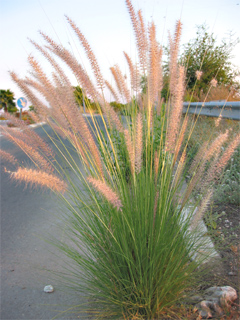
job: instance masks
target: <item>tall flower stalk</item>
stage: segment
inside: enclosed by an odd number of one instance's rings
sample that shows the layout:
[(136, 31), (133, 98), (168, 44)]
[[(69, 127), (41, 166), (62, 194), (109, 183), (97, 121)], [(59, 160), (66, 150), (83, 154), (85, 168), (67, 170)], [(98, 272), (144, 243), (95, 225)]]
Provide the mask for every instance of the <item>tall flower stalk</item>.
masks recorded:
[[(188, 117), (182, 118), (182, 107), (185, 79), (185, 67), (178, 65), (178, 52), (181, 30), (181, 21), (177, 22), (174, 38), (170, 36), (170, 93), (168, 101), (161, 100), (162, 78), (162, 49), (156, 39), (156, 29), (153, 21), (146, 30), (141, 11), (136, 13), (130, 0), (126, 0), (136, 39), (139, 61), (133, 63), (128, 54), (124, 53), (129, 65), (132, 91), (128, 87), (120, 68), (116, 65), (111, 68), (115, 86), (109, 81), (103, 79), (98, 62), (88, 42), (75, 23), (68, 17), (66, 18), (84, 49), (92, 67), (96, 85), (76, 58), (66, 49), (41, 32), (46, 46), (41, 46), (31, 41), (37, 50), (43, 54), (54, 70), (52, 78), (42, 70), (39, 63), (31, 56), (29, 62), (33, 72), (33, 78), (20, 79), (13, 71), (10, 75), (36, 107), (34, 118), (43, 121), (53, 129), (54, 135), (48, 134), (52, 147), (36, 137), (35, 130), (23, 127), (22, 122), (14, 121), (24, 132), (17, 136), (3, 128), (3, 134), (24, 151), (32, 162), (30, 166), (18, 165), (17, 160), (7, 153), (1, 154), (12, 165), (6, 169), (12, 179), (30, 184), (44, 186), (59, 194), (65, 215), (67, 242), (59, 241), (55, 244), (71, 260), (66, 273), (61, 275), (62, 279), (66, 279), (72, 288), (87, 295), (93, 303), (91, 307), (99, 311), (98, 315), (110, 319), (160, 319), (165, 312), (170, 310), (192, 285), (197, 278), (198, 268), (207, 258), (210, 253), (200, 251), (201, 236), (198, 230), (198, 223), (210, 199), (212, 186), (239, 143), (238, 136), (223, 153), (221, 147), (227, 138), (227, 133), (216, 140), (216, 145), (206, 144), (197, 155), (190, 168), (190, 177), (187, 187), (183, 190), (184, 178), (183, 173), (189, 169), (186, 165), (189, 136), (186, 137)], [(90, 105), (86, 105), (90, 116), (86, 117), (82, 114), (75, 101), (72, 87), (60, 64), (55, 60), (54, 55), (69, 66), (87, 96), (95, 101), (99, 115), (95, 118)], [(105, 84), (116, 100), (123, 99), (127, 102), (128, 115), (123, 120), (105, 99), (103, 88)], [(136, 99), (130, 92), (139, 94), (139, 69), (147, 80), (147, 92)], [(199, 188), (202, 192), (192, 206), (193, 191)], [(35, 90), (48, 101), (48, 108), (35, 93)], [(31, 135), (28, 147), (25, 132)], [(207, 179), (202, 179), (207, 169), (209, 173)], [(71, 175), (65, 169), (65, 163), (71, 170)], [(55, 152), (60, 160), (56, 161)]]

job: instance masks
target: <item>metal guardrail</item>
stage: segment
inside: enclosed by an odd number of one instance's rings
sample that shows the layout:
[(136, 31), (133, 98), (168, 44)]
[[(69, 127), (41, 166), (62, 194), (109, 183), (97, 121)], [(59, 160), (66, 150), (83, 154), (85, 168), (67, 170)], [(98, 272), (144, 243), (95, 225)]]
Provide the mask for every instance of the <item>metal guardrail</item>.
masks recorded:
[(240, 101), (233, 102), (217, 101), (212, 101), (210, 102), (196, 102), (192, 103), (186, 102), (183, 103), (183, 113), (197, 114), (214, 117), (219, 117), (220, 113), (222, 117), (222, 118), (226, 118), (240, 121)]

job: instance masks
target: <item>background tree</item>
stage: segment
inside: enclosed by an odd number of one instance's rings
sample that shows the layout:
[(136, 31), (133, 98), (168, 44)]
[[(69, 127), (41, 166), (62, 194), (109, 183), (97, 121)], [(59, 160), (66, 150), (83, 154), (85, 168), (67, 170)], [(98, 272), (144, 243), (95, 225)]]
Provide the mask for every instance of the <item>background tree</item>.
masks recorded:
[(125, 107), (126, 109), (126, 105), (115, 101), (111, 101), (113, 102), (110, 102), (110, 104), (114, 109), (114, 110), (118, 112), (122, 112), (124, 109)]
[[(232, 33), (230, 34), (228, 40), (222, 39), (220, 44), (217, 43), (217, 39), (213, 33), (209, 33), (205, 25), (199, 25), (197, 31), (196, 38), (189, 41), (188, 43), (184, 45), (184, 51), (180, 58), (180, 62), (184, 64), (186, 68), (187, 88), (188, 92), (194, 89), (195, 95), (200, 98), (200, 95), (207, 93), (210, 83), (213, 78), (217, 79), (218, 84), (230, 87), (235, 85), (235, 89), (239, 89), (239, 83), (236, 82), (236, 77), (240, 73), (235, 69), (230, 60), (232, 57), (232, 49), (239, 43), (239, 39), (233, 39)], [(201, 80), (196, 82), (196, 72), (201, 70)]]
[(76, 86), (74, 91), (75, 98), (78, 105), (82, 108), (83, 106), (83, 98), (84, 96), (84, 100), (86, 109), (87, 109), (90, 107), (92, 108), (90, 109), (97, 110), (97, 107), (95, 103), (91, 102), (91, 100), (87, 98), (87, 96), (83, 94), (83, 91), (81, 87), (80, 86)]
[(15, 104), (14, 99), (15, 101), (14, 95), (13, 91), (12, 93), (9, 89), (7, 90), (0, 90), (0, 109), (2, 109), (3, 108), (5, 112), (9, 112), (12, 113), (17, 111), (18, 110)]

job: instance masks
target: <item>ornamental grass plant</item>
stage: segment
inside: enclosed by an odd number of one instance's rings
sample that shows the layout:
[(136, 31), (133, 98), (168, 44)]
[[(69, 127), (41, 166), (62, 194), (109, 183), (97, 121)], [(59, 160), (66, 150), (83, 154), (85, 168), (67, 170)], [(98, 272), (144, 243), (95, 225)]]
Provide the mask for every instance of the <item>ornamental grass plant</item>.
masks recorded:
[[(136, 39), (138, 61), (134, 63), (128, 54), (123, 53), (129, 66), (131, 83), (129, 87), (118, 65), (110, 67), (116, 86), (104, 80), (99, 64), (88, 42), (77, 26), (70, 18), (66, 18), (85, 51), (93, 72), (94, 81), (71, 52), (43, 33), (44, 47), (31, 40), (34, 46), (49, 62), (53, 71), (50, 77), (32, 55), (28, 58), (32, 71), (32, 76), (21, 79), (12, 71), (11, 76), (34, 106), (35, 112), (30, 113), (34, 122), (44, 122), (52, 128), (54, 135), (48, 135), (53, 147), (49, 145), (31, 128), (9, 114), (5, 117), (23, 130), (17, 132), (8, 128), (3, 128), (3, 134), (22, 149), (31, 161), (31, 165), (20, 164), (12, 155), (2, 152), (2, 157), (8, 159), (9, 167), (5, 169), (13, 179), (33, 186), (38, 185), (49, 188), (58, 194), (62, 205), (61, 209), (65, 216), (64, 227), (66, 240), (55, 241), (55, 245), (66, 255), (68, 263), (61, 277), (67, 281), (69, 287), (87, 296), (91, 304), (85, 309), (93, 311), (97, 318), (118, 319), (162, 319), (174, 312), (174, 306), (193, 286), (198, 280), (199, 268), (211, 255), (199, 228), (199, 223), (212, 195), (212, 187), (231, 157), (240, 140), (239, 135), (234, 137), (223, 153), (221, 146), (228, 138), (228, 132), (221, 134), (211, 143), (207, 141), (196, 155), (190, 167), (186, 165), (186, 156), (189, 151), (188, 142), (195, 127), (197, 118), (189, 123), (188, 114), (182, 118), (182, 110), (185, 85), (185, 68), (178, 64), (178, 52), (182, 26), (179, 20), (176, 25), (175, 35), (169, 37), (170, 58), (169, 63), (169, 90), (167, 102), (161, 99), (162, 79), (162, 46), (157, 42), (155, 25), (152, 21), (146, 27), (141, 11), (135, 12), (130, 0), (126, 1)], [(74, 96), (74, 88), (58, 62), (59, 58), (68, 66), (76, 78), (85, 95), (94, 102), (98, 109), (98, 116), (92, 113), (90, 104), (86, 106), (90, 112), (87, 118), (77, 106)], [(119, 114), (110, 106), (104, 94), (107, 87), (117, 103), (127, 103), (125, 117)], [(140, 88), (142, 75), (147, 79), (145, 94)], [(187, 185), (184, 178), (188, 171), (190, 178)], [(199, 195), (193, 200), (192, 194), (197, 189)], [(40, 95), (48, 102), (48, 106), (41, 100)], [(71, 174), (65, 169), (67, 165), (71, 170)], [(187, 124), (190, 128), (186, 138)]]

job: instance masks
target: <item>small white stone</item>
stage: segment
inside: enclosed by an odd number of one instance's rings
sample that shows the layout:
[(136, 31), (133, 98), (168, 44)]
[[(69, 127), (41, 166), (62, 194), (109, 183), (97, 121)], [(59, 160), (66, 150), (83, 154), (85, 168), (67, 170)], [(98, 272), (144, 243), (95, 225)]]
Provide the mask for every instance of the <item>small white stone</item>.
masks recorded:
[(220, 306), (225, 307), (230, 307), (233, 301), (234, 302), (237, 298), (237, 293), (235, 289), (229, 286), (224, 286), (226, 287), (221, 287), (221, 288), (223, 292), (221, 296), (220, 297)]
[(53, 286), (52, 285), (48, 285), (44, 287), (44, 292), (48, 293), (52, 293), (54, 290)]

